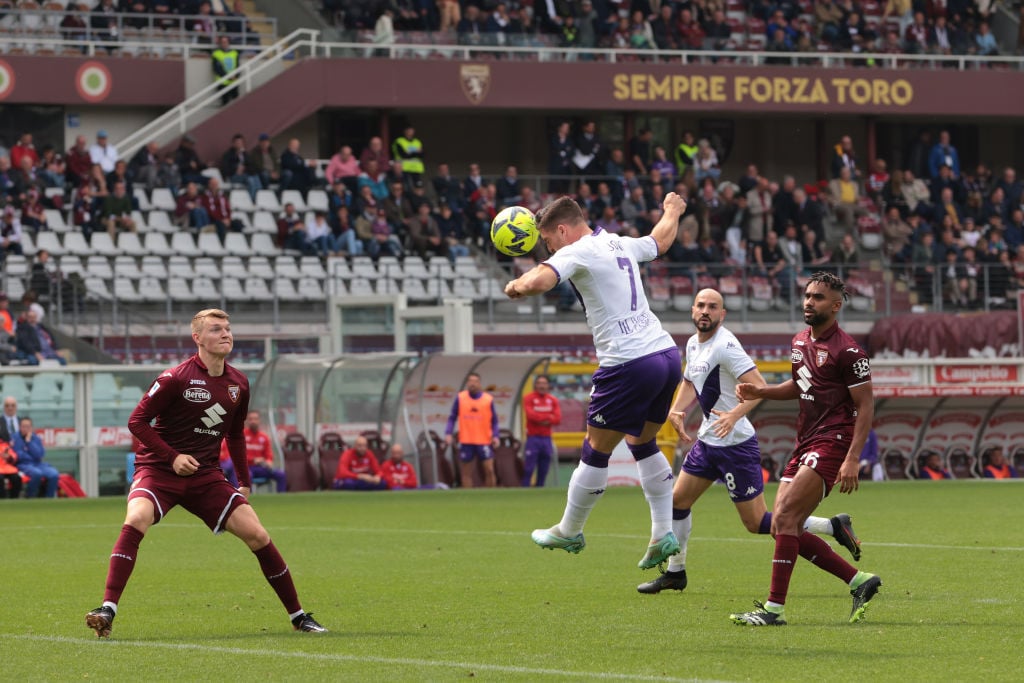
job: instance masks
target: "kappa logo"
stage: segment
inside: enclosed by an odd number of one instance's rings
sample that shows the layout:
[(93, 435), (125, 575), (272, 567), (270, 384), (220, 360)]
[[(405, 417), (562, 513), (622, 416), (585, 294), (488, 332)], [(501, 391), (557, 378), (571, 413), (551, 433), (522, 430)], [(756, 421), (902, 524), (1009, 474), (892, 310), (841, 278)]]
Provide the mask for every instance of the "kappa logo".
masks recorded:
[(204, 388), (193, 388), (189, 387), (183, 393), (183, 398), (194, 403), (205, 403), (211, 400), (212, 396), (211, 392)]
[(488, 94), (491, 80), (490, 65), (465, 64), (460, 66), (459, 77), (462, 90), (467, 99), (474, 105), (481, 104)]
[(604, 425), (606, 422), (602, 415), (600, 414), (595, 414), (591, 419), (593, 420), (592, 421), (598, 424)]
[(757, 490), (756, 488), (752, 486), (748, 486), (748, 488), (745, 493), (745, 495), (751, 495), (756, 494)]
[(207, 428), (211, 428), (223, 422), (222, 416), (227, 412), (218, 402), (206, 409), (204, 413), (208, 416), (200, 419)]

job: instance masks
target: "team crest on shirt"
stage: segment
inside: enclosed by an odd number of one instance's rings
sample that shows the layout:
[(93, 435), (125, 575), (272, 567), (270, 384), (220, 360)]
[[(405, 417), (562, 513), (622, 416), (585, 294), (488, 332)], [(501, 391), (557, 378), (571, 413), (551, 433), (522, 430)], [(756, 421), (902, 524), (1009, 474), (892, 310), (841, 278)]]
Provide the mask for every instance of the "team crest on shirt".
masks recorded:
[(227, 387), (229, 398), (233, 403), (237, 403), (239, 399), (240, 395), (240, 385), (230, 385)]
[(820, 367), (826, 363), (828, 359), (828, 353), (827, 349), (816, 349), (816, 361), (818, 366)]

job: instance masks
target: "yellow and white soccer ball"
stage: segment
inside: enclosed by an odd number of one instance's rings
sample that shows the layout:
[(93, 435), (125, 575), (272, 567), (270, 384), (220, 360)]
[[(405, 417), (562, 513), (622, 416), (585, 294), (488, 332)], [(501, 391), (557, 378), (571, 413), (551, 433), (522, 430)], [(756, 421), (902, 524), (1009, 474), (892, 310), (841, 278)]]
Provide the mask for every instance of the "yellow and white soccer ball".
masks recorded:
[(497, 250), (503, 254), (514, 257), (527, 255), (536, 245), (539, 235), (534, 214), (528, 209), (516, 206), (506, 208), (497, 214), (492, 222), (490, 233), (491, 240)]

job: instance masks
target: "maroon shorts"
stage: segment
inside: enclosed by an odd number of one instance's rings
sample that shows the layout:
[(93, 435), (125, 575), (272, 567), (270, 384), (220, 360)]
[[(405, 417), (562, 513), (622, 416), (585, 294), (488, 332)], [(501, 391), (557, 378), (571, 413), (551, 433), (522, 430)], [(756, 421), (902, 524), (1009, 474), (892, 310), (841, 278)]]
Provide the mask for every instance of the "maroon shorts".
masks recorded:
[(223, 531), (228, 518), (238, 506), (249, 504), (244, 496), (225, 479), (223, 471), (218, 467), (204, 467), (191, 476), (180, 476), (163, 469), (141, 465), (136, 471), (127, 500), (140, 497), (150, 498), (155, 506), (155, 523), (159, 522), (174, 506), (179, 505), (199, 518), (216, 534)]
[(849, 449), (849, 442), (836, 439), (814, 441), (795, 453), (788, 463), (782, 474), (781, 481), (791, 481), (796, 474), (800, 467), (804, 465), (814, 470), (823, 480), (825, 487), (824, 496), (828, 496), (838, 476), (840, 468), (845, 459)]

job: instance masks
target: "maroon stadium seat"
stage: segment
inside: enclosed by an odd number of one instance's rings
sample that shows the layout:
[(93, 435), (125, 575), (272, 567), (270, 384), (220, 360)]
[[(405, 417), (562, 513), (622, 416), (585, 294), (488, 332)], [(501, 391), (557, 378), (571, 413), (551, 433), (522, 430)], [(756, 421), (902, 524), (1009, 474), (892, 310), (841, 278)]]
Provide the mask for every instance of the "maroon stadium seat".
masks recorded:
[[(447, 456), (448, 449), (443, 439), (434, 430), (427, 432), (421, 432), (417, 438), (416, 445), (418, 456), (418, 466), (420, 482), (423, 485), (430, 485), (443, 484), (450, 487), (455, 483), (453, 466)], [(434, 479), (434, 464), (435, 458), (438, 464), (438, 477), (436, 482)]]
[(360, 433), (360, 435), (367, 439), (368, 447), (381, 464), (388, 457), (388, 443), (384, 441), (379, 431), (373, 430), (367, 430)]
[(497, 484), (501, 487), (516, 487), (521, 485), (523, 473), (523, 465), (520, 455), (521, 442), (513, 436), (509, 430), (501, 429), (499, 433), (499, 445), (494, 450), (494, 462)]
[(346, 444), (342, 437), (337, 432), (324, 432), (320, 438), (318, 447), (319, 457), (320, 485), (322, 489), (331, 489), (341, 453), (345, 450)]
[(285, 464), (285, 470), (287, 481), (287, 490), (291, 492), (298, 491), (310, 491), (316, 489), (317, 474), (312, 464), (311, 457), (313, 448), (302, 434), (293, 433), (286, 436), (282, 444), (282, 448)]
[(882, 463), (886, 479), (892, 480), (905, 479), (911, 478), (909, 472), (909, 460), (902, 452), (894, 450), (885, 453), (882, 458)]

